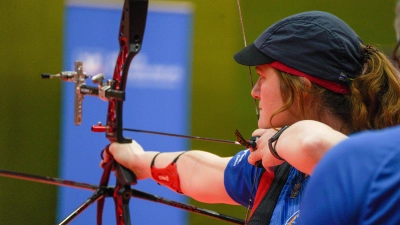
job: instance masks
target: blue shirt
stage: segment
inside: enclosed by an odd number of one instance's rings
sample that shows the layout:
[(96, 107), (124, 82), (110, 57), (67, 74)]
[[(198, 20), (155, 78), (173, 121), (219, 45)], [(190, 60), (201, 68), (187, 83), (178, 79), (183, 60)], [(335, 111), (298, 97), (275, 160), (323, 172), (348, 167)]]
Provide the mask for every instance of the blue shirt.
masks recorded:
[(306, 190), (302, 204), (298, 224), (303, 225), (321, 224), (356, 225), (361, 224), (365, 225), (370, 224), (387, 224), (389, 225), (400, 224), (400, 126), (377, 131), (369, 131), (363, 132), (350, 136), (350, 138), (340, 143), (329, 151), (323, 158), (316, 167)]
[[(254, 201), (255, 194), (258, 190), (257, 184), (259, 183), (262, 174), (260, 169), (248, 163), (247, 158), (249, 154), (249, 150), (245, 150), (238, 153), (231, 159), (226, 168), (224, 177), (225, 187), (227, 192), (233, 200), (242, 205), (248, 207), (253, 183), (256, 183), (252, 198)], [(270, 221), (270, 224), (278, 225), (287, 224), (294, 224), (298, 215), (300, 202), (303, 196), (304, 187), (308, 181), (308, 179), (304, 180), (299, 171), (292, 167), (289, 172), (289, 176), (280, 194), (275, 208)], [(301, 184), (298, 195), (294, 198), (289, 198), (295, 186), (299, 181)]]

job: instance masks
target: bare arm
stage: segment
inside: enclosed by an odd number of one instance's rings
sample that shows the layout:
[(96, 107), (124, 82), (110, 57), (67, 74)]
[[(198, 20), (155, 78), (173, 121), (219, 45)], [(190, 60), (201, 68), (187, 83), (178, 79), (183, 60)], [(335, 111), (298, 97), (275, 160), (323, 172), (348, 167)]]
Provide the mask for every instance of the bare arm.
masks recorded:
[[(180, 156), (177, 162), (177, 169), (179, 176), (181, 189), (184, 194), (199, 201), (207, 203), (213, 203), (238, 204), (230, 198), (225, 189), (224, 184), (224, 171), (231, 157), (226, 158), (220, 157), (214, 154), (203, 151), (195, 150), (191, 150)], [(116, 160), (122, 165), (128, 168), (134, 172), (138, 179), (152, 178), (150, 167), (151, 161), (158, 152), (150, 151), (144, 151), (138, 143), (134, 142), (130, 144), (124, 144), (114, 143), (110, 145), (110, 152)], [(164, 168), (170, 164), (181, 152), (163, 152), (156, 157), (154, 164), (155, 168)], [(105, 156), (104, 160), (101, 164), (108, 160), (109, 156)]]
[[(275, 148), (280, 157), (299, 170), (307, 174), (312, 174), (314, 167), (329, 149), (341, 141), (347, 138), (347, 136), (320, 122), (308, 120), (304, 120), (296, 123), (291, 126), (283, 132), (276, 143)], [(271, 155), (268, 144), (268, 140), (277, 132), (271, 129), (266, 130), (256, 130), (252, 135), (261, 135), (260, 139), (257, 142), (257, 150), (251, 153), (249, 157), (249, 162), (253, 164), (262, 158), (263, 165), (267, 168), (281, 164), (283, 161), (277, 159)]]

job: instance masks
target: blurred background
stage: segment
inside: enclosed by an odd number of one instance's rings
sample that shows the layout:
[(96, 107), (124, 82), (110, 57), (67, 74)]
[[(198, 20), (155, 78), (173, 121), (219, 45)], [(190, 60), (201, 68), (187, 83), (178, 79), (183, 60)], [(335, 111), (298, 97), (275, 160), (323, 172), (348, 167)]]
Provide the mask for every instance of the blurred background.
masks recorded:
[[(0, 1), (0, 108), (0, 169), (53, 177), (58, 177), (60, 135), (61, 83), (55, 82), (45, 86), (39, 75), (44, 72), (58, 73), (62, 68), (63, 52), (63, 22), (65, 5), (72, 1), (53, 1), (43, 0), (29, 1)], [(192, 78), (191, 135), (235, 140), (234, 132), (236, 128), (245, 136), (249, 136), (257, 126), (254, 104), (250, 95), (251, 85), (247, 68), (236, 64), (231, 56), (244, 46), (238, 11), (237, 1), (231, 0), (190, 0), (194, 12)], [(396, 43), (396, 34), (394, 26), (396, 0), (377, 1), (373, 0), (338, 0), (334, 1), (322, 0), (283, 0), (277, 1), (254, 0), (241, 2), (241, 6), (247, 42), (252, 43), (264, 29), (276, 21), (292, 14), (310, 10), (320, 10), (330, 12), (343, 19), (356, 31), (366, 44), (371, 44), (389, 54)], [(0, 224), (56, 224), (57, 187), (49, 185), (0, 177)], [(230, 156), (239, 151), (240, 147), (221, 144), (191, 141), (191, 149), (202, 149), (224, 156)], [(190, 204), (210, 209), (244, 219), (246, 209), (242, 207), (234, 207), (219, 205), (206, 205), (190, 200)], [(223, 222), (191, 214), (189, 220), (189, 224), (229, 224)], [(81, 0), (80, 3), (105, 5), (110, 4), (122, 7), (123, 0)]]

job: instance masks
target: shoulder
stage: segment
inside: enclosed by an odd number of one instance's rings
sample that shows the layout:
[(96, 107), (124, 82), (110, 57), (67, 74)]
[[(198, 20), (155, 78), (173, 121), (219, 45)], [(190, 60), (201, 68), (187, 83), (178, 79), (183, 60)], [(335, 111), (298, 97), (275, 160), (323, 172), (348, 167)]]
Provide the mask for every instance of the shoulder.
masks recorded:
[(238, 176), (245, 178), (247, 178), (246, 180), (257, 175), (261, 169), (254, 166), (249, 163), (248, 162), (248, 155), (250, 154), (249, 150), (242, 150), (232, 157), (228, 163), (225, 169), (225, 176), (232, 178), (238, 178), (234, 180), (239, 180)]
[[(390, 216), (388, 211), (395, 209), (400, 200), (400, 196), (399, 192), (395, 191), (400, 185), (400, 170), (397, 169), (400, 162), (400, 126), (398, 126), (376, 131), (367, 131), (358, 133), (351, 136), (328, 151), (316, 167), (306, 191), (301, 209), (301, 221), (310, 221), (310, 219), (315, 219), (319, 222), (330, 221), (334, 224), (354, 224), (358, 221), (365, 219), (372, 221), (372, 224), (381, 224), (382, 220), (391, 218), (398, 223), (400, 215)], [(319, 205), (317, 211), (308, 212), (307, 206)]]
[[(356, 166), (360, 166), (360, 164), (364, 164), (366, 166), (373, 162), (377, 162), (381, 163), (383, 159), (389, 157), (397, 152), (400, 152), (400, 126), (396, 126), (380, 130), (368, 131), (360, 132), (352, 135), (347, 139), (338, 144), (328, 151), (319, 164), (331, 163), (334, 164), (342, 164), (343, 160), (348, 161), (355, 160), (357, 161)], [(370, 166), (377, 166), (374, 164)], [(364, 161), (368, 161), (368, 163)]]
[(360, 194), (364, 191), (368, 191), (366, 188), (379, 180), (383, 173), (400, 173), (394, 168), (390, 169), (394, 161), (398, 162), (400, 153), (400, 126), (388, 128), (382, 130), (368, 131), (361, 132), (350, 136), (350, 137), (329, 150), (317, 165), (312, 176), (313, 180), (327, 179), (326, 176), (341, 182), (337, 183), (350, 188), (346, 190), (353, 190)]
[(235, 200), (238, 204), (244, 205), (248, 204), (248, 200), (250, 197), (251, 190), (254, 182), (258, 182), (259, 179), (262, 174), (262, 169), (255, 167), (247, 162), (247, 158), (249, 154), (249, 150), (245, 150), (238, 152), (235, 156), (231, 158), (225, 169), (224, 174), (224, 182), (225, 188), (230, 197)]

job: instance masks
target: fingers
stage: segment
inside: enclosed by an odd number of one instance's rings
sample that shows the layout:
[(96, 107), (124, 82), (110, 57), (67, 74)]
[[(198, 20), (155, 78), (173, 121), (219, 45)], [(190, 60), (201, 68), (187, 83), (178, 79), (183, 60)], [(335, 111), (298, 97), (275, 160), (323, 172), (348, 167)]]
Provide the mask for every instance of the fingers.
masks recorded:
[(112, 156), (109, 151), (109, 145), (107, 145), (105, 149), (102, 150), (101, 155), (102, 160), (100, 162), (100, 167), (104, 169), (104, 167), (107, 163), (108, 162), (112, 159)]
[(257, 162), (261, 161), (262, 157), (262, 154), (261, 156), (260, 151), (253, 151), (252, 153), (251, 151), (248, 157), (248, 162), (253, 165), (256, 165), (257, 163)]
[(101, 162), (100, 160), (99, 166), (104, 169), (106, 164), (106, 161), (105, 163), (103, 159)]
[(268, 129), (256, 129), (252, 134), (252, 136), (261, 136), (266, 132), (267, 132)]
[(102, 154), (102, 159), (100, 162), (100, 168), (101, 166), (104, 170), (105, 163), (106, 165), (110, 160), (114, 159), (119, 162), (121, 157), (122, 159), (125, 155), (124, 152), (128, 152), (132, 150), (133, 148), (138, 149), (142, 149), (142, 148), (136, 141), (132, 141), (132, 143), (126, 143), (122, 144), (117, 142), (114, 142), (110, 144), (102, 151), (101, 156)]
[(259, 136), (261, 137), (256, 140), (256, 148), (254, 149), (250, 149), (250, 153), (248, 157), (248, 162), (253, 165), (257, 166), (258, 163), (262, 164), (263, 167), (269, 172), (273, 172), (273, 167), (279, 165), (283, 163), (283, 161), (279, 161), (274, 157), (271, 154), (269, 148), (268, 141), (277, 131), (273, 129), (258, 129), (253, 132), (252, 136)]

